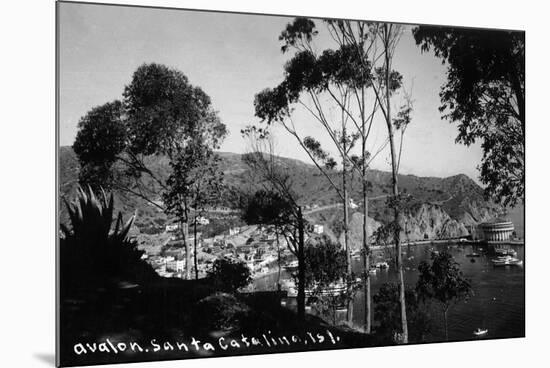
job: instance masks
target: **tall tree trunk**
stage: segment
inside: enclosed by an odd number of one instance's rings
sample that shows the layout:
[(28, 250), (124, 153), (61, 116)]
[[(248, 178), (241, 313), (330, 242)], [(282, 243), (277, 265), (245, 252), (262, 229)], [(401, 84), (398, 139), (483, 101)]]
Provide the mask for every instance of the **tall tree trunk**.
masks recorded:
[(448, 341), (448, 327), (447, 312), (448, 308), (444, 308), (444, 322), (445, 336), (445, 340)]
[(345, 125), (342, 126), (343, 144), (343, 148), (344, 154), (342, 158), (343, 166), (342, 179), (344, 203), (344, 245), (346, 254), (347, 272), (348, 281), (346, 279), (348, 296), (347, 305), (347, 323), (351, 326), (353, 322), (353, 300), (351, 297), (351, 288), (352, 262), (349, 238), (349, 199), (347, 187), (347, 161), (345, 156), (347, 153), (347, 142)]
[[(385, 90), (386, 104), (386, 120), (388, 132), (391, 156), (393, 193), (396, 202), (399, 198), (397, 169), (397, 160), (394, 139), (394, 134), (391, 116), (390, 89), (390, 72), (391, 67), (390, 63), (389, 46), (390, 30), (387, 23), (384, 24), (385, 30), (385, 68), (386, 86)], [(397, 258), (397, 268), (399, 288), (399, 294), (401, 321), (402, 330), (401, 335), (401, 343), (408, 343), (408, 331), (406, 311), (405, 288), (400, 239), (400, 232), (399, 228), (400, 220), (400, 212), (398, 204), (394, 202), (394, 218), (395, 224), (394, 239)]]
[(513, 73), (510, 77), (512, 81), (512, 88), (516, 97), (518, 108), (519, 119), (521, 124), (522, 132), (526, 131), (525, 130), (525, 98), (518, 75), (517, 73)]
[(190, 278), (190, 249), (188, 241), (188, 223), (185, 221), (180, 221), (180, 229), (185, 249), (186, 256), (185, 275), (185, 279), (189, 280)]
[(277, 262), (278, 266), (277, 283), (277, 291), (281, 291), (281, 285), (280, 281), (281, 275), (281, 260), (280, 245), (279, 234), (277, 226), (275, 226), (276, 241), (277, 247)]
[(198, 243), (197, 234), (197, 220), (195, 215), (194, 224), (194, 230), (193, 228), (194, 234), (194, 263), (195, 275), (195, 279), (198, 280), (198, 269), (197, 250), (197, 241)]
[(298, 210), (298, 230), (299, 234), (298, 245), (298, 285), (297, 302), (297, 306), (298, 318), (301, 323), (305, 323), (305, 265), (304, 242), (304, 221), (301, 209), (300, 207)]
[[(364, 327), (365, 333), (370, 334), (371, 332), (371, 297), (370, 272), (370, 252), (368, 236), (368, 202), (367, 191), (366, 168), (365, 162), (364, 161), (362, 170), (363, 182), (363, 203), (364, 207), (363, 212), (364, 217), (363, 220), (363, 249), (364, 271), (364, 305), (365, 309), (364, 322)], [(363, 152), (365, 152), (365, 148), (363, 145)]]

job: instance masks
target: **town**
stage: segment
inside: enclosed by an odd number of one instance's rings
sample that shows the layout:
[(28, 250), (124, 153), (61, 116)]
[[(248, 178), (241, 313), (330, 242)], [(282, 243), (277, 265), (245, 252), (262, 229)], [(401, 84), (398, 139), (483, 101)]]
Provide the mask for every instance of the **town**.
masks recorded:
[[(280, 266), (290, 270), (297, 259), (288, 247), (286, 239), (281, 235), (277, 236), (273, 226), (247, 225), (230, 228), (213, 237), (204, 238), (202, 232), (197, 232), (197, 250), (198, 278), (205, 278), (215, 259), (226, 258), (246, 263), (254, 279), (277, 271), (280, 261)], [(169, 234), (168, 241), (159, 251), (155, 250), (143, 253), (142, 258), (151, 265), (161, 277), (170, 277), (185, 278), (185, 250), (180, 226), (177, 222), (165, 225), (164, 234)], [(310, 236), (324, 234), (324, 225), (314, 224), (311, 228)], [(201, 216), (197, 219), (197, 223), (203, 226), (209, 225), (209, 219)], [(189, 244), (194, 244), (195, 236), (191, 233), (186, 240)], [(194, 247), (190, 247), (191, 259), (195, 258)], [(190, 272), (195, 275), (195, 269), (193, 264)]]

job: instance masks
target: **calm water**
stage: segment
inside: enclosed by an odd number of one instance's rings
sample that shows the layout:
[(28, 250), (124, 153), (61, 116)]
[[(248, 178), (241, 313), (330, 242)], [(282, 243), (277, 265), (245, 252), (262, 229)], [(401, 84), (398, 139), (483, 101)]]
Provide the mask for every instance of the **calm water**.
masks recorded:
[[(466, 255), (474, 251), (481, 253), (477, 246), (465, 245), (417, 245), (402, 249), (406, 284), (414, 287), (418, 277), (417, 266), (423, 260), (429, 260), (431, 249), (449, 251), (460, 265), (463, 273), (471, 282), (475, 294), (467, 301), (451, 306), (448, 313), (449, 340), (456, 340), (474, 339), (473, 331), (479, 328), (490, 330), (483, 338), (519, 337), (524, 335), (525, 312), (524, 303), (524, 267), (494, 267), (490, 260), (494, 257), (486, 255), (484, 251), (481, 257), (476, 257), (474, 263)], [(397, 282), (397, 276), (393, 269), (387, 271), (383, 270), (371, 275), (372, 295), (376, 294), (381, 285), (388, 282)], [(434, 310), (432, 314), (435, 320), (432, 335), (428, 336), (428, 340), (444, 340), (443, 320), (439, 310)], [(354, 301), (354, 323), (360, 328), (363, 324), (364, 302), (363, 293), (359, 291)], [(273, 289), (276, 282), (276, 273), (255, 281), (256, 289)], [(524, 260), (524, 246), (510, 246), (518, 252), (518, 258)], [(358, 258), (354, 263), (355, 272), (361, 272), (362, 261)], [(374, 254), (382, 260), (385, 255), (380, 251)], [(287, 273), (283, 272), (283, 277), (290, 277)]]
[(523, 238), (525, 237), (525, 231), (524, 226), (525, 222), (524, 213), (525, 209), (523, 204), (516, 205), (516, 207), (508, 209), (507, 217), (514, 223), (516, 233), (518, 237)]

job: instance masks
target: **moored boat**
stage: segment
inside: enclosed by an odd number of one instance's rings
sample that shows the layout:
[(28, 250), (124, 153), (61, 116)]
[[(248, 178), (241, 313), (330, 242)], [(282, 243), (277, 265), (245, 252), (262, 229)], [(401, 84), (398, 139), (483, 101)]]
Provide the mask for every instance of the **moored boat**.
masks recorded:
[(389, 265), (388, 263), (384, 261), (385, 262), (378, 262), (374, 264), (375, 268), (382, 269), (389, 269)]
[(495, 250), (495, 254), (498, 256), (509, 256), (516, 257), (517, 255), (517, 251), (513, 249), (509, 249), (500, 248), (496, 249)]
[(483, 329), (479, 328), (472, 333), (477, 336), (481, 336), (486, 334), (488, 333), (488, 329)]
[(507, 255), (505, 256), (500, 256), (496, 258), (498, 259), (493, 259), (492, 262), (494, 266), (521, 266), (523, 265), (523, 261), (517, 258)]

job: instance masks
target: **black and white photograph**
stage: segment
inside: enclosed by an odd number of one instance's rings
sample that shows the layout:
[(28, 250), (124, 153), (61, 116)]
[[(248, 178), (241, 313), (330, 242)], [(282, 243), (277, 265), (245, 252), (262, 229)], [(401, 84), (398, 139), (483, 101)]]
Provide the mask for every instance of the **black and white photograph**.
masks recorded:
[(58, 1), (56, 5), (57, 187), (56, 226), (56, 366), (72, 366), (217, 357), (457, 342), (524, 338), (526, 334), (526, 248), (525, 233), (525, 151), (526, 143), (525, 30), (502, 29), (343, 18), (324, 18), (300, 14), (296, 16)]

